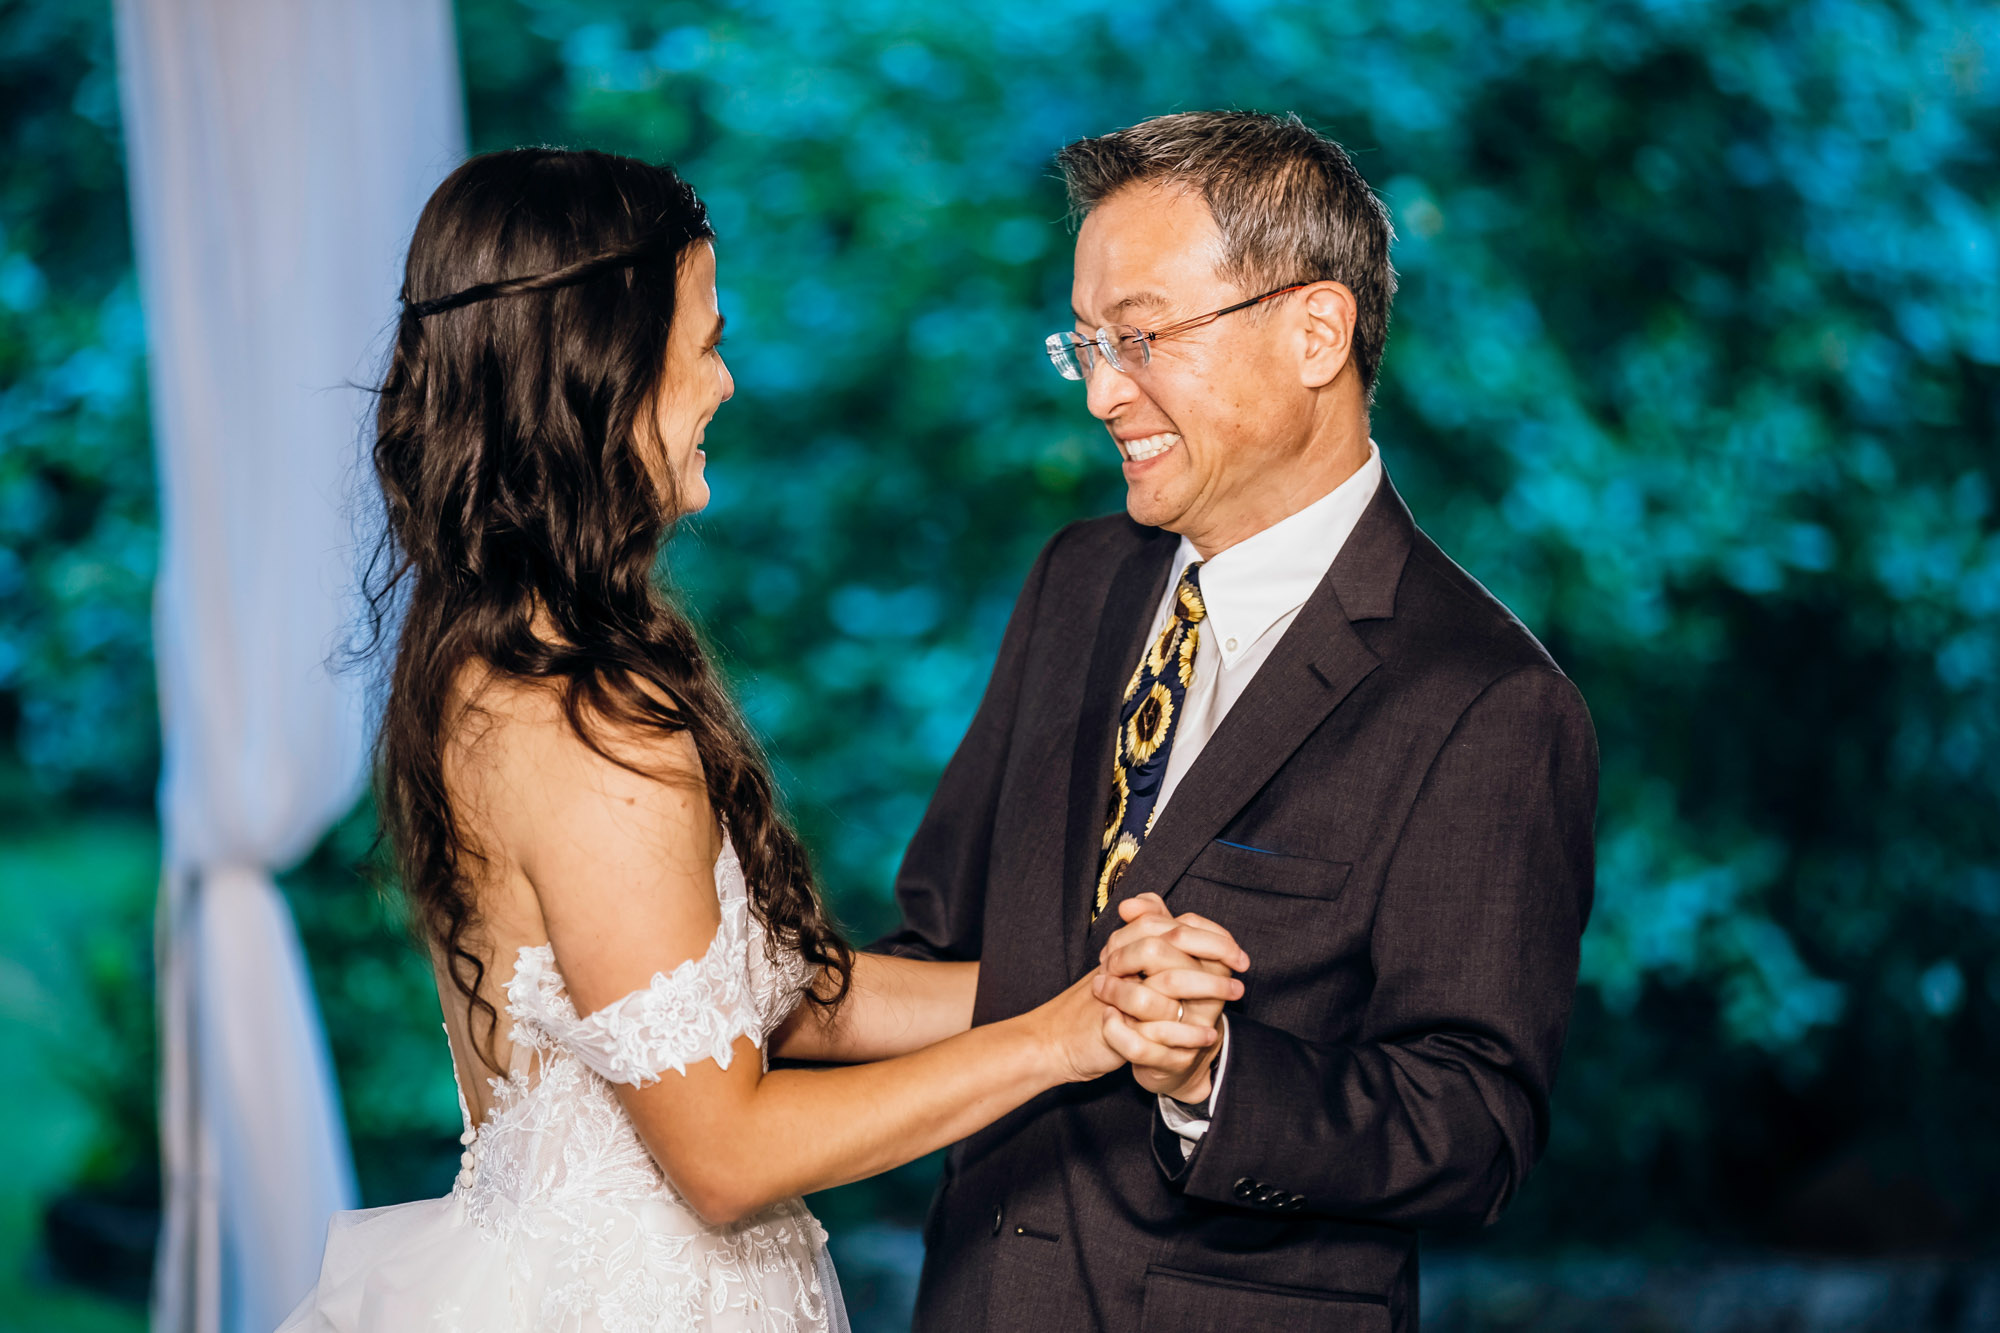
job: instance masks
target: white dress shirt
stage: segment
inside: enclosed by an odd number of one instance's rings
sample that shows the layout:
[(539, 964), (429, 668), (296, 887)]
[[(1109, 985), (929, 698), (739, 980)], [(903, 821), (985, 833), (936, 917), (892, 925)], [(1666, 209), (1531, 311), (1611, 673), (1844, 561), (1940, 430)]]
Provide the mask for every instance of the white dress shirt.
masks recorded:
[[(1281, 639), (1323, 579), (1379, 487), (1383, 473), (1377, 447), (1371, 439), (1368, 459), (1354, 474), (1320, 500), (1204, 561), (1197, 576), (1207, 615), (1200, 625), (1193, 674), (1174, 735), (1155, 813), (1163, 811), (1204, 746)], [(1204, 1114), (1191, 1114), (1184, 1105), (1162, 1095), (1158, 1100), (1165, 1124), (1182, 1139), (1183, 1154), (1190, 1154), (1205, 1132), (1219, 1098), (1229, 1052), (1226, 1017)], [(1172, 616), (1177, 585), (1185, 568), (1202, 557), (1184, 536), (1146, 643), (1158, 638)]]

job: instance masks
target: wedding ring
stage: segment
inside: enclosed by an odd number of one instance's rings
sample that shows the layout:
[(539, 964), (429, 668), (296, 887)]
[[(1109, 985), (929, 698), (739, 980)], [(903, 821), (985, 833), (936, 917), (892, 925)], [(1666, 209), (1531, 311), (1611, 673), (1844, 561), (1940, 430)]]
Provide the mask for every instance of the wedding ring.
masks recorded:
[(1185, 1006), (1185, 1002), (1183, 1001), (1177, 1004), (1176, 1022), (1180, 1022), (1184, 1020)]

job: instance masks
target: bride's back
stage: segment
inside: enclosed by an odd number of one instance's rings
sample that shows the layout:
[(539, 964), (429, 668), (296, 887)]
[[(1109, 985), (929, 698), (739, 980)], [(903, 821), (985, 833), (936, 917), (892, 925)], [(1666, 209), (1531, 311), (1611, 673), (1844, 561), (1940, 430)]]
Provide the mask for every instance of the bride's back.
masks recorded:
[(485, 663), (468, 663), (459, 670), (451, 692), (443, 756), (444, 785), (464, 846), (476, 852), (461, 861), (461, 872), (475, 924), (463, 943), (480, 964), (474, 990), (483, 1007), (461, 991), (434, 953), (433, 967), (459, 1084), (474, 1123), (483, 1123), (492, 1109), (493, 1093), (488, 1080), (513, 1066), (512, 1034), (506, 1011), (506, 987), (521, 948), (547, 942), (548, 933), (533, 885), (521, 867), (520, 847), (509, 843), (507, 818), (516, 786), (514, 778), (533, 730), (561, 722), (561, 708), (549, 687), (496, 674)]
[[(495, 1099), (488, 1079), (516, 1067), (506, 997), (522, 950), (545, 947), (551, 939), (541, 895), (551, 889), (536, 884), (526, 867), (575, 860), (578, 842), (590, 835), (566, 821), (564, 812), (584, 789), (620, 800), (607, 786), (621, 785), (626, 803), (648, 800), (631, 789), (661, 784), (699, 811), (686, 836), (658, 849), (658, 864), (698, 867), (706, 880), (721, 851), (720, 831), (709, 811), (698, 753), (687, 731), (660, 734), (593, 718), (591, 736), (609, 755), (584, 742), (569, 722), (559, 683), (513, 678), (477, 661), (461, 667), (452, 686), (443, 754), (444, 787), (464, 850), (459, 873), (473, 924), (460, 943), (478, 962), (474, 995), (465, 994), (438, 960), (433, 964), (460, 1082), (475, 1124), (485, 1121)], [(694, 907), (699, 934), (713, 926), (705, 903)]]

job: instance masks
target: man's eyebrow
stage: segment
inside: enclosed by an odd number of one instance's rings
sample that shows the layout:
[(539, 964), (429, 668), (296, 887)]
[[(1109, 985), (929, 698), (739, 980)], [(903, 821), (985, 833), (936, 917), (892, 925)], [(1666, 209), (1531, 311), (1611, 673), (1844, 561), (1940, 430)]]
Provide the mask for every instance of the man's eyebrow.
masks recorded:
[[(1142, 291), (1124, 297), (1106, 310), (1107, 323), (1117, 323), (1119, 316), (1133, 310), (1158, 309), (1170, 305), (1168, 298), (1158, 292)], [(1079, 326), (1087, 323), (1087, 317), (1073, 307), (1072, 313)]]

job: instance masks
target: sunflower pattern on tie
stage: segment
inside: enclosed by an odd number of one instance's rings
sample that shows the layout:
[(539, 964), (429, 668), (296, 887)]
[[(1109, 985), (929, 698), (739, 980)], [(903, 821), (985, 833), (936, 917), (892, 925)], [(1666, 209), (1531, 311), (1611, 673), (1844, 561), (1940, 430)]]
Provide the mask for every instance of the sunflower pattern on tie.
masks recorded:
[(1141, 658), (1123, 698), (1102, 847), (1104, 855), (1091, 919), (1104, 910), (1152, 827), (1174, 737), (1192, 677), (1199, 640), (1199, 625), (1207, 615), (1198, 584), (1199, 561), (1187, 565), (1178, 583), (1173, 612), (1165, 628)]

